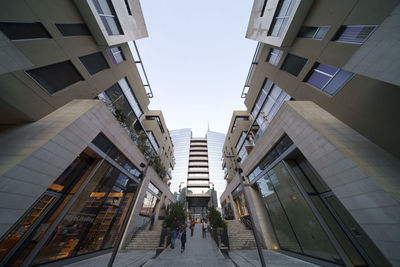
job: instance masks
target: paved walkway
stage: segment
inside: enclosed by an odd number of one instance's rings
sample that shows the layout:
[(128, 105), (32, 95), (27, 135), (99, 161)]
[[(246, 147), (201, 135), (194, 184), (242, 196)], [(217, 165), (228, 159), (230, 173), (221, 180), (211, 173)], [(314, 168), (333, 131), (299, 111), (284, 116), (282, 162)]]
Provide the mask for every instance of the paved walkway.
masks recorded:
[(215, 242), (208, 233), (206, 239), (202, 239), (202, 232), (200, 224), (196, 224), (193, 237), (190, 236), (190, 229), (188, 229), (186, 247), (185, 251), (181, 254), (180, 248), (181, 244), (180, 240), (176, 240), (175, 247), (174, 249), (168, 248), (163, 251), (156, 259), (149, 260), (143, 267), (156, 266), (169, 266), (212, 267), (223, 267), (227, 266), (231, 267), (235, 266), (230, 259), (226, 259), (219, 250)]
[[(137, 267), (141, 266), (145, 263), (151, 258), (155, 256), (155, 251), (151, 250), (130, 250), (128, 251), (122, 251), (118, 252), (117, 256), (114, 262), (113, 267)], [(84, 260), (68, 265), (63, 265), (66, 267), (106, 267), (108, 263), (112, 253), (108, 253), (103, 255)]]
[[(291, 257), (273, 250), (263, 250), (264, 259), (267, 266), (282, 267), (290, 266), (303, 267), (315, 267), (320, 266), (292, 257)], [(236, 265), (241, 266), (257, 267), (261, 265), (258, 252), (255, 248), (251, 250), (233, 250), (229, 251), (230, 258), (234, 261)]]

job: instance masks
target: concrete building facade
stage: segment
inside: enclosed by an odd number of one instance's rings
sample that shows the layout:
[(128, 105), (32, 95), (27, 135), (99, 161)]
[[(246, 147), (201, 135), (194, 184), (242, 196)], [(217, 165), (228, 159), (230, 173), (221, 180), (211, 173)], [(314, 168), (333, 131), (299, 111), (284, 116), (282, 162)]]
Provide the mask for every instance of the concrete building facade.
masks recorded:
[[(397, 139), (399, 129), (397, 97), (399, 92), (397, 83), (398, 71), (391, 68), (392, 57), (384, 63), (386, 74), (378, 73), (376, 67), (366, 62), (377, 55), (372, 49), (373, 44), (384, 45), (385, 39), (382, 33), (393, 27), (396, 18), (398, 1), (294, 1), (255, 1), (246, 37), (259, 41), (242, 95), (245, 99), (246, 111), (234, 111), (223, 149), (227, 186), (219, 201), (227, 211), (229, 205), (235, 219), (252, 217), (255, 231), (266, 249), (273, 249), (326, 266), (400, 266), (400, 259), (397, 252), (400, 247), (400, 224), (399, 143)], [(382, 62), (387, 54), (397, 55), (395, 47), (382, 52)], [(395, 43), (399, 33), (387, 36), (388, 43)], [(372, 37), (379, 34), (380, 38)]]
[[(0, 155), (0, 236), (0, 265), (15, 266), (27, 266), (41, 264), (58, 266), (111, 251), (117, 244), (117, 236), (123, 235), (121, 249), (128, 243), (137, 229), (149, 222), (152, 215), (158, 216), (175, 198), (169, 189), (170, 173), (174, 166), (173, 147), (170, 135), (161, 111), (147, 109), (152, 93), (146, 76), (142, 77), (137, 70), (143, 66), (134, 40), (148, 36), (139, 2), (135, 0), (114, 0), (68, 1), (58, 0), (38, 3), (20, 1), (0, 3), (0, 35), (2, 48), (0, 55), (0, 141), (2, 148)], [(123, 233), (122, 225), (127, 219), (129, 223)], [(132, 213), (128, 214), (128, 206), (133, 206)]]

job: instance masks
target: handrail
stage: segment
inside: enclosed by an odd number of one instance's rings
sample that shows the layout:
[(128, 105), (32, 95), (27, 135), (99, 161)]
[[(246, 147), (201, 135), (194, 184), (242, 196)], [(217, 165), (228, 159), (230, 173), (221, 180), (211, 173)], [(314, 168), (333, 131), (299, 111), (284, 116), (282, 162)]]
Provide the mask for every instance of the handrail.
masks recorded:
[(246, 98), (247, 96), (248, 91), (250, 87), (250, 84), (253, 74), (255, 70), (255, 66), (258, 64), (261, 53), (263, 47), (263, 43), (259, 42), (258, 43), (252, 60), (248, 74), (246, 79), (245, 84), (242, 91), (241, 98)]
[(134, 59), (136, 64), (138, 65), (138, 64), (140, 65), (144, 75), (145, 80), (144, 82), (142, 77), (142, 79), (143, 85), (146, 91), (147, 95), (149, 98), (153, 98), (154, 96), (149, 82), (148, 79), (143, 63), (140, 55), (135, 41), (132, 41), (136, 53), (138, 58), (138, 60)]

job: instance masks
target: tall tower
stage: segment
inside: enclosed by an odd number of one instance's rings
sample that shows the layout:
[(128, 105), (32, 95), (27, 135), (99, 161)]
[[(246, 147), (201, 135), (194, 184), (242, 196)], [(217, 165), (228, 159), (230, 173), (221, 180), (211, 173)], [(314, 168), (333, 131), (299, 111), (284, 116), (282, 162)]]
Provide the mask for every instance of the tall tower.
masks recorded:
[(200, 218), (205, 217), (207, 210), (208, 206), (211, 206), (211, 195), (208, 163), (209, 163), (208, 155), (207, 140), (206, 138), (198, 138), (192, 137), (190, 142), (189, 165), (187, 179), (187, 189), (186, 200), (187, 208), (189, 212), (191, 217)]

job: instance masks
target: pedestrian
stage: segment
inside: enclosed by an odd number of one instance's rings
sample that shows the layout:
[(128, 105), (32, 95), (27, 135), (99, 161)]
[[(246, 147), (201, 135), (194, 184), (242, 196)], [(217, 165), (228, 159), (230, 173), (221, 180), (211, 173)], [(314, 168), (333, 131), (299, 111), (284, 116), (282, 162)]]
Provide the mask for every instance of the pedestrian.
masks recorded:
[(195, 226), (195, 220), (193, 219), (192, 218), (190, 226), (191, 232), (191, 237), (193, 237), (194, 230)]
[(203, 218), (202, 223), (202, 237), (205, 238), (206, 238), (206, 231), (208, 226), (207, 225), (207, 224)]
[(171, 227), (171, 243), (170, 247), (173, 249), (174, 249), (175, 243), (176, 238), (177, 234), (178, 223), (176, 219), (175, 219), (172, 224)]
[(182, 254), (185, 249), (186, 237), (186, 230), (187, 226), (186, 223), (184, 223), (181, 228), (180, 241), (181, 239), (181, 252)]
[(153, 212), (151, 217), (151, 221), (149, 230), (152, 230), (154, 224), (155, 218), (155, 213)]

